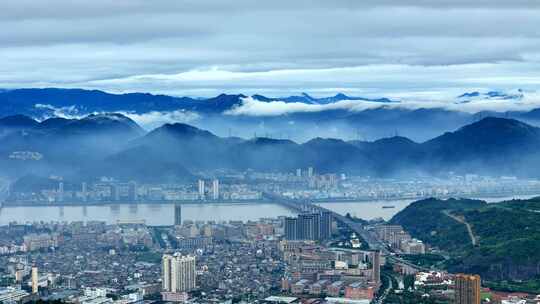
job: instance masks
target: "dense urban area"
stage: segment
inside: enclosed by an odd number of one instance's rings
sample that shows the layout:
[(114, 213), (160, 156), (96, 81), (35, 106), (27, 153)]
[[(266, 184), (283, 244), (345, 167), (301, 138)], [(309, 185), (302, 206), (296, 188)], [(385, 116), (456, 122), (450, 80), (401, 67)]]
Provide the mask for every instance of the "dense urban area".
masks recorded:
[[(482, 278), (477, 274), (456, 274), (447, 271), (443, 264), (450, 258), (445, 251), (422, 240), (414, 238), (400, 225), (380, 218), (367, 221), (348, 214), (344, 216), (314, 204), (325, 199), (346, 200), (439, 197), (466, 195), (533, 193), (540, 184), (534, 180), (520, 180), (513, 177), (453, 176), (447, 179), (432, 179), (403, 181), (350, 177), (340, 174), (317, 174), (312, 167), (289, 174), (270, 174), (254, 172), (232, 175), (208, 175), (194, 184), (170, 185), (140, 185), (134, 182), (120, 182), (105, 178), (96, 183), (84, 182), (78, 187), (65, 184), (61, 178), (51, 178), (53, 188), (27, 192), (10, 189), (6, 206), (32, 204), (74, 204), (158, 202), (174, 202), (173, 226), (149, 226), (142, 220), (119, 220), (115, 223), (96, 221), (11, 223), (0, 228), (0, 301), (7, 303), (25, 303), (33, 301), (57, 301), (81, 304), (182, 302), (191, 303), (453, 303), (476, 303), (458, 299), (499, 303), (535, 303), (540, 300), (534, 293), (491, 288), (481, 285)], [(298, 215), (290, 217), (264, 218), (254, 221), (196, 221), (182, 217), (183, 202), (242, 201), (278, 203)]]
[(0, 294), (2, 304), (540, 304), (540, 0), (260, 0), (0, 0)]
[(540, 179), (520, 179), (514, 176), (483, 176), (475, 174), (460, 175), (449, 173), (438, 178), (433, 177), (401, 179), (386, 179), (355, 176), (351, 176), (341, 173), (317, 174), (314, 167), (298, 169), (294, 172), (272, 173), (259, 172), (250, 170), (245, 172), (231, 172), (217, 171), (200, 173), (201, 179), (182, 183), (152, 184), (141, 184), (134, 181), (120, 181), (110, 177), (102, 177), (98, 180), (79, 182), (65, 181), (61, 176), (52, 176), (40, 179), (27, 177), (5, 187), (7, 205), (42, 204), (51, 205), (126, 202), (188, 202), (217, 201), (221, 202), (260, 201), (264, 192), (279, 193), (285, 197), (293, 199), (308, 199), (314, 201), (359, 201), (405, 199), (418, 199), (430, 197), (461, 197), (510, 196), (518, 194), (535, 194), (540, 192)]

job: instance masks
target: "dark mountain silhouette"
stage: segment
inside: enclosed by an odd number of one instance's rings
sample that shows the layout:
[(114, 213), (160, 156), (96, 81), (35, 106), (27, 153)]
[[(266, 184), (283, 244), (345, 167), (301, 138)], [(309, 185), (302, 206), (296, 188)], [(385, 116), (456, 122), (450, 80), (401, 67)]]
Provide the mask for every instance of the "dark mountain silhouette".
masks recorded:
[(31, 128), (39, 124), (37, 121), (30, 117), (23, 115), (14, 115), (12, 116), (8, 116), (1, 118), (0, 119), (0, 127), (7, 128)]
[(14, 132), (24, 130), (31, 129), (39, 125), (39, 122), (30, 117), (23, 115), (15, 115), (11, 116), (7, 116), (0, 119), (0, 138), (8, 135)]
[(300, 145), (290, 140), (274, 139), (263, 137), (259, 137), (238, 144), (231, 147), (228, 152), (228, 161), (230, 166), (245, 169), (251, 169), (269, 171), (276, 171), (291, 170), (302, 163)]
[(422, 159), (423, 153), (419, 144), (405, 137), (397, 136), (380, 139), (373, 142), (357, 141), (350, 141), (350, 143), (354, 145), (371, 158), (374, 168), (373, 170), (380, 173), (385, 176), (390, 176), (406, 174), (413, 174), (418, 168), (410, 164), (417, 164), (418, 160)]
[[(148, 181), (192, 179), (198, 171), (221, 168), (237, 170), (247, 170), (293, 172), (296, 168), (312, 166), (320, 173), (343, 173), (386, 177), (415, 174), (436, 175), (449, 172), (528, 176), (540, 177), (540, 172), (536, 168), (540, 161), (540, 129), (513, 119), (489, 117), (444, 134), (423, 143), (417, 143), (405, 137), (395, 136), (374, 141), (346, 141), (330, 138), (315, 138), (302, 144), (289, 140), (259, 137), (248, 140), (235, 137), (220, 137), (208, 131), (184, 123), (166, 124), (145, 134), (134, 121), (120, 114), (88, 115), (81, 119), (51, 119), (33, 123), (23, 117), (24, 124), (15, 124), (27, 126), (0, 137), (0, 165), (7, 176), (23, 176), (29, 174), (61, 175), (82, 178), (105, 176)], [(12, 152), (25, 151), (41, 153), (42, 158), (30, 160), (10, 157)]]
[(387, 98), (372, 98), (358, 97), (348, 96), (342, 93), (339, 93), (333, 96), (318, 98), (312, 96), (306, 93), (302, 93), (298, 96), (294, 96), (280, 97), (274, 98), (256, 94), (251, 96), (257, 100), (266, 102), (277, 101), (282, 101), (290, 103), (297, 102), (297, 103), (316, 104), (328, 104), (345, 100), (355, 100), (377, 102), (385, 103), (396, 102)]
[(422, 149), (427, 152), (426, 158), (433, 165), (444, 167), (458, 167), (463, 165), (470, 166), (472, 170), (485, 166), (487, 168), (498, 168), (504, 170), (510, 169), (527, 159), (535, 157), (540, 146), (540, 129), (513, 119), (489, 117), (469, 125), (465, 126), (454, 132), (448, 132), (422, 144)]
[(302, 145), (304, 158), (305, 158), (308, 165), (317, 168), (324, 168), (324, 171), (335, 172), (343, 172), (345, 171), (357, 174), (368, 174), (373, 168), (373, 163), (370, 155), (365, 153), (353, 145), (342, 140), (336, 139), (315, 138)]
[[(23, 175), (27, 173), (58, 174), (75, 174), (78, 169), (85, 166), (91, 166), (100, 161), (106, 156), (121, 151), (129, 141), (141, 136), (144, 132), (137, 124), (130, 119), (119, 114), (102, 114), (100, 115), (90, 115), (81, 119), (49, 119), (40, 123), (22, 116), (16, 121), (24, 121), (25, 125), (17, 124), (18, 128), (6, 134), (0, 138), (0, 165), (3, 169), (5, 174), (12, 175)], [(23, 160), (11, 157), (13, 152), (38, 152), (42, 157), (38, 160)], [(4, 118), (3, 120), (13, 121), (13, 118)]]
[(211, 133), (184, 124), (166, 125), (151, 132), (135, 142), (152, 148), (161, 159), (168, 159), (162, 151), (174, 154), (177, 161), (190, 169), (221, 167), (236, 169), (249, 169), (280, 171), (293, 170), (298, 167), (312, 166), (317, 167), (320, 172), (343, 172), (387, 176), (420, 172), (427, 174), (436, 174), (449, 171), (470, 172), (481, 172), (497, 174), (518, 174), (522, 171), (532, 175), (532, 170), (523, 170), (523, 159), (534, 160), (540, 140), (539, 129), (515, 120), (489, 117), (459, 129), (454, 132), (449, 132), (424, 143), (420, 144), (403, 137), (396, 136), (371, 142), (352, 141), (348, 142), (337, 139), (316, 138), (303, 144), (298, 144), (293, 141), (267, 138), (258, 138), (243, 141), (217, 137)]
[(43, 121), (39, 124), (39, 127), (43, 129), (55, 129), (63, 127), (67, 125), (73, 121), (72, 119), (61, 118), (59, 117), (53, 117), (55, 118), (50, 118)]

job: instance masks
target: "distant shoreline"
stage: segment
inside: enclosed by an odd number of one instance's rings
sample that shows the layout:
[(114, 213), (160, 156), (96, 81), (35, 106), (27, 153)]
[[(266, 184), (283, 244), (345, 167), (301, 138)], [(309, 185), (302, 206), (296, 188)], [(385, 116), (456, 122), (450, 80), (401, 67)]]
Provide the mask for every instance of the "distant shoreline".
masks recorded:
[(334, 199), (315, 199), (309, 200), (315, 203), (354, 203), (367, 202), (378, 201), (383, 202), (402, 201), (406, 200), (415, 201), (431, 198), (444, 199), (455, 198), (478, 199), (482, 200), (482, 198), (506, 198), (512, 196), (540, 196), (540, 193), (536, 191), (528, 193), (527, 192), (517, 193), (508, 193), (486, 194), (481, 194), (470, 196), (459, 196), (455, 195), (441, 196), (429, 196), (412, 198), (410, 197), (383, 198), (369, 198), (341, 199), (338, 198)]
[[(115, 201), (93, 202), (71, 202), (55, 203), (33, 202), (6, 202), (0, 203), (0, 207), (60, 207), (103, 206), (126, 205), (173, 205), (177, 204), (184, 205), (225, 205), (229, 204), (233, 205), (252, 204), (271, 204), (274, 202), (264, 199), (256, 200), (233, 200), (229, 201), (217, 200), (216, 201), (210, 200), (198, 201), (200, 200), (178, 201), (172, 201), (168, 200), (158, 201)], [(471, 199), (492, 198), (507, 198), (513, 196), (540, 196), (540, 192), (535, 191), (530, 192), (510, 193), (482, 194), (477, 194), (470, 196), (460, 196), (456, 195), (438, 196), (412, 197), (375, 198), (342, 198), (308, 199), (314, 203), (367, 203), (377, 201), (387, 202), (408, 200), (412, 201), (416, 201), (433, 197), (441, 199), (456, 198), (467, 198)]]
[(184, 205), (209, 205), (216, 204), (223, 205), (232, 204), (237, 205), (259, 203), (273, 203), (266, 200), (244, 200), (222, 201), (218, 200), (214, 201), (207, 200), (209, 201), (116, 201), (94, 202), (71, 202), (55, 203), (33, 202), (3, 202), (0, 206), (5, 207), (70, 207), (99, 206), (129, 205), (177, 205), (175, 204)]

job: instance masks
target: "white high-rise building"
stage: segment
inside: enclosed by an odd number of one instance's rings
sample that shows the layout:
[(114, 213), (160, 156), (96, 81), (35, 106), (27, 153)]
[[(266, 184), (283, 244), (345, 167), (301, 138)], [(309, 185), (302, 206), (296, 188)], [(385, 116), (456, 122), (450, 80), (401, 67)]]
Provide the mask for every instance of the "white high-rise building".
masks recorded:
[(199, 197), (201, 200), (205, 199), (205, 181), (203, 180), (199, 180), (198, 183), (198, 187)]
[(170, 255), (164, 255), (162, 258), (162, 290), (167, 291), (171, 290), (171, 261), (173, 257)]
[(39, 281), (38, 272), (38, 268), (35, 266), (34, 265), (31, 269), (31, 283), (32, 293), (34, 294), (38, 293), (38, 285)]
[(195, 289), (196, 285), (196, 260), (194, 256), (182, 256), (181, 254), (177, 253), (173, 255), (164, 255), (162, 261), (163, 272), (162, 285), (164, 291), (176, 293), (185, 292)]
[(88, 193), (87, 188), (87, 184), (86, 182), (82, 182), (81, 192), (83, 201), (87, 202)]
[(218, 200), (219, 198), (219, 181), (218, 179), (214, 179), (212, 185), (212, 196), (213, 200)]
[(64, 199), (64, 184), (63, 182), (59, 182), (58, 191), (58, 201), (62, 202)]
[(313, 177), (314, 173), (314, 171), (313, 167), (309, 167), (308, 170), (308, 176), (309, 178)]

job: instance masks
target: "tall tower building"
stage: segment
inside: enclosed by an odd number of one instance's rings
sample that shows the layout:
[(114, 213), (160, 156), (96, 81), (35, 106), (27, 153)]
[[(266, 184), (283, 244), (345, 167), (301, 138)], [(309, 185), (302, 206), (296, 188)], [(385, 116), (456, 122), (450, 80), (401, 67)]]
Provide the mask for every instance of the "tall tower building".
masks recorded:
[(38, 279), (39, 281), (38, 274), (38, 268), (35, 266), (33, 266), (31, 270), (31, 283), (32, 293), (36, 294), (37, 292), (38, 294)]
[(162, 260), (163, 268), (163, 290), (169, 292), (177, 293), (190, 291), (196, 288), (196, 261), (194, 256), (183, 256), (178, 253), (171, 255), (164, 255)]
[(308, 176), (309, 178), (313, 177), (314, 173), (314, 171), (313, 167), (309, 167), (308, 170)]
[(288, 217), (284, 219), (284, 229), (285, 239), (288, 240), (299, 240), (297, 226), (298, 228), (298, 219), (296, 218)]
[(218, 200), (219, 198), (219, 181), (218, 179), (214, 179), (212, 185), (212, 196), (213, 200)]
[(322, 211), (321, 215), (320, 236), (322, 240), (327, 240), (331, 238), (332, 233), (332, 229), (333, 217), (331, 212), (329, 211)]
[(137, 187), (137, 183), (134, 181), (130, 181), (128, 185), (128, 196), (130, 201), (136, 201), (138, 200)]
[(481, 279), (479, 275), (474, 275), (458, 274), (455, 278), (455, 304), (481, 304), (480, 288), (481, 284)]
[(320, 213), (309, 213), (307, 214), (300, 214), (298, 218), (298, 238), (304, 240), (320, 240)]
[(112, 184), (114, 185), (110, 185), (111, 193), (111, 200), (118, 201), (120, 201), (120, 186), (116, 184)]
[(82, 199), (85, 203), (87, 201), (88, 197), (87, 183), (86, 182), (82, 182), (81, 189)]
[(377, 284), (380, 283), (380, 251), (377, 250), (377, 251), (372, 252), (372, 281), (376, 282)]
[(58, 201), (62, 202), (63, 200), (64, 202), (64, 184), (63, 182), (59, 182), (58, 193)]
[(174, 256), (170, 255), (164, 255), (162, 258), (162, 290), (166, 291), (170, 291), (171, 289), (171, 262)]
[(175, 204), (174, 209), (174, 225), (177, 226), (181, 226), (182, 222), (181, 215), (181, 205), (179, 204)]
[(204, 200), (205, 198), (205, 181), (203, 180), (198, 180), (198, 185), (199, 199)]

